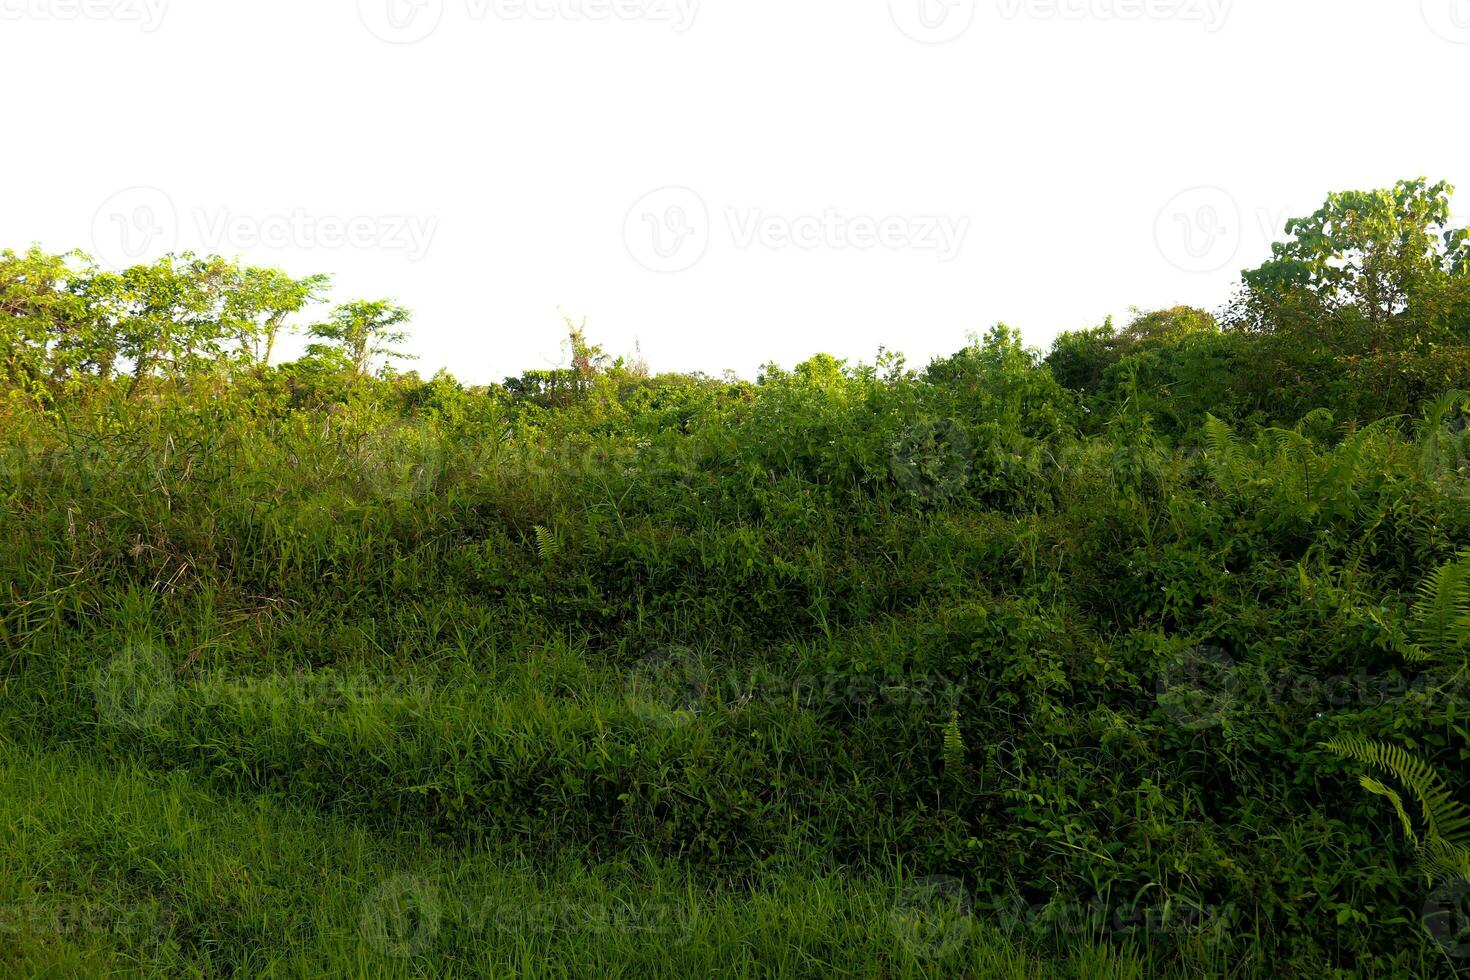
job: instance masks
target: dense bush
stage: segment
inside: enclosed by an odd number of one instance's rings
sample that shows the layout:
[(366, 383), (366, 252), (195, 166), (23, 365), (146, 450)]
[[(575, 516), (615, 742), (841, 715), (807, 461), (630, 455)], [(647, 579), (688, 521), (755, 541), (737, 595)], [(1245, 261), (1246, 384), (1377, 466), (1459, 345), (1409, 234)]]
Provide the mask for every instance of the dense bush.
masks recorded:
[[(1419, 773), (1389, 769), (1364, 793), (1364, 766), (1341, 746), (1398, 746), (1457, 791), (1468, 781), (1463, 684), (1470, 623), (1470, 484), (1466, 481), (1470, 332), (1464, 235), (1438, 230), (1446, 190), (1415, 182), (1378, 196), (1338, 198), (1257, 274), (1226, 321), (1181, 307), (1062, 337), (1045, 359), (1003, 326), (917, 372), (892, 355), (856, 367), (823, 355), (747, 382), (631, 371), (572, 334), (573, 366), (484, 388), (372, 370), (402, 318), (390, 303), (341, 306), (307, 359), (272, 368), (251, 339), (316, 286), (282, 279), (249, 309), (234, 293), (264, 274), (199, 260), (188, 316), (158, 313), (143, 272), (111, 285), (109, 314), (87, 304), (100, 273), (34, 252), (0, 261), (0, 299), (9, 315), (0, 495), (4, 731), (14, 744), (188, 775), (199, 784), (286, 800), (380, 834), (416, 827), (448, 849), (499, 843), (548, 860), (570, 843), (602, 858), (653, 854), (733, 887), (784, 861), (881, 880), (895, 869), (957, 878), (988, 922), (1057, 923), (1079, 907), (1165, 915), (1167, 928), (1082, 930), (1155, 968), (1384, 975), (1456, 970), (1459, 940), (1427, 931), (1420, 914), (1447, 876), (1421, 873), (1419, 851), (1453, 844)], [(132, 363), (107, 330), (130, 317), (152, 324), (145, 357)], [(1016, 940), (1059, 952), (1080, 938), (1063, 927), (1022, 929)], [(84, 354), (48, 335), (63, 326), (92, 338)], [(220, 312), (247, 341), (226, 350)], [(1425, 235), (1406, 234), (1401, 214), (1417, 214)]]

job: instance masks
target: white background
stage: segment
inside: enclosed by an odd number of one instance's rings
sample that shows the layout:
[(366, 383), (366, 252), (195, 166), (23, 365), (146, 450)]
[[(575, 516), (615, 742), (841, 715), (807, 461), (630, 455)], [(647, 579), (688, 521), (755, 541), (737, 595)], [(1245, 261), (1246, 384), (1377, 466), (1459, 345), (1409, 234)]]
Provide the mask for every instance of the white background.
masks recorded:
[[(82, 248), (114, 263), (185, 247), (337, 278), (337, 298), (394, 296), (416, 311), (412, 345), (425, 376), (441, 366), (474, 383), (560, 362), (561, 314), (588, 318), (590, 336), (616, 354), (640, 346), (655, 370), (753, 371), (768, 359), (790, 364), (820, 350), (867, 361), (885, 344), (919, 363), (962, 346), (967, 333), (1003, 319), (1035, 344), (1137, 306), (1221, 305), (1242, 268), (1260, 263), (1286, 217), (1313, 211), (1328, 190), (1376, 187), (1418, 175), (1460, 183), (1470, 215), (1470, 131), (1463, 112), (1470, 73), (1470, 0), (701, 0), (615, 0), (623, 16), (594, 17), (606, 0), (262, 0), (60, 0), (0, 0), (0, 75), (6, 94), (0, 162), (0, 247)], [(925, 247), (930, 216), (969, 226), (956, 256)], [(853, 229), (893, 218), (885, 245)], [(356, 243), (319, 240), (352, 219)], [(848, 223), (831, 232), (801, 219), (832, 214)], [(400, 223), (434, 234), (417, 249)], [(754, 239), (743, 234), (752, 215), (766, 221)]]

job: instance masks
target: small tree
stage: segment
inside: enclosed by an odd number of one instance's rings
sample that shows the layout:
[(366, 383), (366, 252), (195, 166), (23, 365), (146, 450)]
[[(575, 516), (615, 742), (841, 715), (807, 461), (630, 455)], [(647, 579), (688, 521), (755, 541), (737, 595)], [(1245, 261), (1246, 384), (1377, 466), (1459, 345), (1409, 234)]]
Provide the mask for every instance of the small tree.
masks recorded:
[(1290, 406), (1287, 415), (1325, 406), (1362, 418), (1412, 411), (1421, 401), (1462, 384), (1470, 357), (1470, 231), (1451, 226), (1451, 185), (1418, 179), (1400, 182), (1390, 189), (1336, 193), (1313, 215), (1286, 223), (1287, 240), (1273, 244), (1271, 260), (1245, 273), (1242, 289), (1231, 312), (1231, 327), (1259, 335), (1238, 382), (1259, 405)]
[(411, 320), (412, 312), (390, 300), (360, 301), (341, 304), (333, 310), (328, 321), (314, 325), (308, 331), (310, 335), (331, 342), (327, 345), (312, 345), (313, 353), (321, 353), (322, 348), (334, 349), (344, 355), (353, 374), (362, 378), (370, 375), (373, 362), (379, 358), (389, 361), (396, 359), (412, 359), (412, 355), (405, 354), (396, 347), (406, 339), (406, 332), (395, 329)]
[(277, 269), (250, 266), (241, 269), (225, 299), (222, 313), (227, 327), (238, 338), (239, 354), (244, 360), (262, 369), (269, 366), (280, 330), (287, 318), (320, 299), (330, 280), (329, 276), (319, 274), (298, 280)]
[(585, 336), (586, 318), (579, 324), (573, 322), (570, 317), (564, 315), (563, 319), (567, 329), (574, 385), (578, 394), (584, 394), (591, 386), (593, 378), (605, 369), (608, 358), (601, 346), (590, 344)]
[(21, 255), (9, 250), (0, 252), (0, 382), (30, 390), (47, 376), (55, 373), (53, 363), (59, 351), (66, 353), (87, 343), (86, 304), (74, 288), (79, 276), (72, 262), (78, 255), (51, 255), (34, 247)]
[(120, 352), (133, 363), (132, 393), (146, 380), (155, 376), (178, 378), (217, 362), (224, 350), (225, 329), (220, 311), (238, 273), (238, 266), (217, 256), (200, 258), (190, 253), (166, 256), (152, 263), (133, 266), (117, 274), (98, 275), (98, 292), (115, 321)]
[(1135, 347), (1140, 345), (1177, 343), (1187, 337), (1200, 333), (1213, 334), (1218, 333), (1220, 328), (1216, 318), (1206, 311), (1187, 306), (1178, 306), (1171, 308), (1146, 312), (1137, 308), (1132, 309), (1133, 319), (1118, 337), (1127, 345)]
[(1332, 328), (1346, 322), (1343, 313), (1367, 326), (1365, 339), (1373, 348), (1390, 341), (1389, 323), (1470, 271), (1470, 233), (1450, 227), (1452, 186), (1442, 182), (1432, 185), (1421, 179), (1400, 182), (1391, 189), (1335, 193), (1311, 216), (1286, 222), (1288, 240), (1272, 245), (1272, 258), (1257, 269), (1244, 272), (1244, 289), (1235, 309), (1237, 325), (1268, 333), (1299, 333), (1330, 342), (1342, 339)]
[(1066, 388), (1092, 395), (1101, 389), (1108, 368), (1117, 363), (1125, 354), (1126, 343), (1114, 326), (1113, 318), (1109, 316), (1100, 326), (1078, 330), (1062, 332), (1054, 341), (1046, 361), (1057, 381)]

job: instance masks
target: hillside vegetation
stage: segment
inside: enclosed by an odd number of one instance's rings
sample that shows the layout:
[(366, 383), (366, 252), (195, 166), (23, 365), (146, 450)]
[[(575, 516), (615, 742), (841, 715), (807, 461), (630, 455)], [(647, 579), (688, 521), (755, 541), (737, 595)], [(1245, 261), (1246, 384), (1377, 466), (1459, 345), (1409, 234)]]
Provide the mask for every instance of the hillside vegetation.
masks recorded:
[[(410, 315), (392, 301), (354, 301), (311, 315), (328, 283), (189, 254), (111, 273), (76, 255), (0, 252), (0, 975), (215, 976), (1428, 976), (1470, 972), (1470, 737), (1466, 696), (1470, 590), (1470, 240), (1449, 224), (1450, 188), (1418, 180), (1383, 191), (1338, 194), (1297, 222), (1218, 313), (1173, 308), (1062, 335), (1043, 353), (1002, 325), (920, 369), (889, 352), (857, 366), (824, 355), (747, 380), (650, 373), (570, 332), (570, 366), (479, 389), (394, 369)], [(273, 365), (279, 334), (317, 319), (305, 357)]]

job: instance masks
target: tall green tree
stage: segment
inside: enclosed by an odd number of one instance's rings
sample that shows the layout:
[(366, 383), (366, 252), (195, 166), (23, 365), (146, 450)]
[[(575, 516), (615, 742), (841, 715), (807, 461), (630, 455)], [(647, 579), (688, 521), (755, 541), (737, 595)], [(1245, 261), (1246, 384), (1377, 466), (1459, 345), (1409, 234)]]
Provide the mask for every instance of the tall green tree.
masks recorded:
[(133, 364), (130, 392), (137, 392), (147, 380), (158, 377), (179, 378), (220, 364), (227, 332), (223, 314), (224, 302), (239, 274), (236, 265), (218, 256), (198, 257), (191, 253), (169, 254), (151, 263), (137, 265), (115, 273), (96, 273), (85, 287), (99, 329), (111, 335), (107, 345), (112, 347), (104, 373), (111, 373), (111, 356), (119, 355)]
[(396, 347), (406, 339), (406, 332), (396, 329), (411, 320), (412, 312), (390, 300), (362, 300), (349, 302), (335, 307), (327, 321), (311, 326), (309, 335), (330, 342), (326, 345), (312, 345), (317, 348), (327, 347), (344, 356), (353, 374), (362, 377), (371, 376), (373, 363), (381, 358), (385, 362), (412, 358)]
[(33, 391), (52, 374), (51, 355), (57, 345), (86, 329), (86, 302), (74, 288), (80, 274), (75, 264), (80, 254), (55, 255), (33, 247), (23, 253), (6, 250), (0, 253), (0, 383)]
[(296, 279), (277, 269), (248, 266), (239, 270), (231, 290), (226, 295), (222, 312), (228, 330), (236, 337), (241, 358), (259, 368), (269, 367), (280, 332), (288, 318), (320, 300), (330, 282), (330, 276), (317, 275)]
[(1287, 239), (1273, 245), (1271, 260), (1246, 273), (1229, 317), (1229, 328), (1262, 337), (1243, 366), (1238, 384), (1258, 406), (1276, 406), (1275, 417), (1288, 419), (1317, 407), (1332, 407), (1361, 418), (1416, 411), (1424, 401), (1448, 389), (1470, 385), (1470, 232), (1451, 226), (1451, 185), (1419, 178), (1380, 190), (1334, 193), (1315, 214), (1286, 223)]
[(1312, 334), (1326, 340), (1351, 340), (1341, 328), (1356, 321), (1364, 326), (1362, 340), (1375, 347), (1394, 341), (1393, 321), (1413, 312), (1416, 302), (1430, 302), (1470, 272), (1470, 232), (1450, 226), (1453, 186), (1420, 179), (1399, 182), (1391, 189), (1333, 193), (1315, 214), (1286, 222), (1287, 240), (1272, 245), (1272, 258), (1258, 268), (1244, 273), (1242, 301), (1237, 306), (1236, 325), (1263, 332), (1290, 331)]

